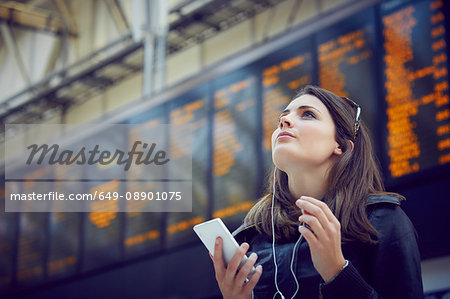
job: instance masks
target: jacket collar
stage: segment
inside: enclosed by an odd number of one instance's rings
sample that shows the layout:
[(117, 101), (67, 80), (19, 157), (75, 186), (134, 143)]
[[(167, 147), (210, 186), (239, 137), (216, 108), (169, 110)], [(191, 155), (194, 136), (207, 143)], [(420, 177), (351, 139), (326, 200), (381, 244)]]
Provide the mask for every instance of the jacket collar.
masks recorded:
[[(373, 205), (376, 204), (385, 203), (397, 205), (400, 205), (400, 200), (397, 198), (392, 196), (384, 195), (373, 195), (369, 197), (367, 201), (367, 206)], [(233, 237), (244, 231), (255, 227), (255, 224), (249, 223), (243, 223), (232, 233)]]
[(373, 195), (369, 197), (367, 201), (367, 205), (371, 205), (381, 203), (388, 203), (398, 205), (400, 205), (400, 201), (397, 197), (385, 195)]

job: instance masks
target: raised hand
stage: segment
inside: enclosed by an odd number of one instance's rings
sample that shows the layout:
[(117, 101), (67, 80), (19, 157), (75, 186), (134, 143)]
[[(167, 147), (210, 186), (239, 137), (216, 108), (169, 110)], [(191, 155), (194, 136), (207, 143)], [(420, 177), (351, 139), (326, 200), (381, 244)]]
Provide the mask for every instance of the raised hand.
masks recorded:
[(310, 227), (299, 225), (299, 231), (307, 241), (309, 246), (314, 267), (322, 277), (325, 282), (329, 281), (339, 273), (346, 263), (341, 248), (341, 230), (339, 221), (325, 203), (311, 197), (302, 196), (296, 203), (298, 207), (304, 210), (304, 214), (299, 217), (299, 223), (305, 223)]

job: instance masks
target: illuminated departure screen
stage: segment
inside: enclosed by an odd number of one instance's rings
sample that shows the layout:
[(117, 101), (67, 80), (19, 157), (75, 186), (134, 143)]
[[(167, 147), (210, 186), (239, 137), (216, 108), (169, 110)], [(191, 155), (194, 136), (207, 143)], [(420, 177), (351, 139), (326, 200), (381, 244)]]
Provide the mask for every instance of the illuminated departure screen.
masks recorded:
[[(119, 210), (119, 200), (100, 201), (96, 200), (89, 203), (90, 212), (85, 213), (84, 222), (84, 247), (82, 269), (86, 271), (100, 267), (120, 260), (121, 256), (120, 235), (121, 237)], [(83, 177), (91, 180), (89, 183), (90, 189), (86, 191), (94, 196), (96, 190), (98, 195), (101, 193), (106, 194), (116, 192), (123, 195), (124, 182), (117, 179), (105, 180), (98, 180), (102, 178), (114, 178), (113, 174), (114, 168), (118, 165), (104, 165), (99, 164), (94, 168), (86, 172)], [(124, 136), (118, 136), (120, 132), (115, 134), (114, 130), (110, 128), (106, 130), (95, 134), (84, 142), (87, 146), (91, 148), (96, 144), (103, 144), (104, 148), (113, 151), (115, 147)], [(107, 203), (109, 212), (97, 212), (106, 208)]]
[[(49, 214), (50, 219), (49, 246), (49, 250), (47, 264), (47, 274), (50, 279), (55, 278), (59, 278), (74, 274), (76, 273), (79, 262), (79, 255), (81, 235), (80, 228), (82, 213), (53, 212)], [(73, 187), (70, 181), (78, 181), (82, 179), (82, 174), (80, 168), (61, 167), (56, 170), (56, 177), (65, 177), (68, 181), (62, 181), (56, 186), (54, 191), (59, 192), (78, 192)]]
[(74, 274), (76, 273), (77, 267), (78, 255), (80, 239), (80, 213), (68, 213), (56, 212), (50, 214), (50, 242), (49, 255), (47, 265), (47, 272), (49, 277), (54, 278), (58, 278)]
[[(81, 234), (81, 225), (82, 213), (54, 212), (49, 214), (49, 241), (47, 265), (47, 275), (49, 279), (55, 279), (71, 275), (77, 272), (79, 263)], [(82, 169), (69, 166), (55, 168), (55, 177), (63, 177), (67, 180), (61, 181), (55, 185), (53, 191), (62, 193), (64, 192), (76, 194), (79, 190), (74, 186), (73, 181), (79, 181), (83, 179)], [(52, 204), (56, 205), (60, 203), (55, 202)]]
[[(86, 271), (100, 267), (111, 263), (116, 262), (120, 259), (120, 226), (118, 201), (107, 201), (110, 206), (111, 212), (97, 212), (94, 210), (99, 209), (99, 205), (105, 209), (105, 202), (93, 201), (90, 205), (91, 212), (84, 214), (84, 236), (83, 263), (82, 270)], [(100, 192), (120, 192), (120, 188), (123, 183), (117, 180), (113, 180), (105, 182), (91, 182), (89, 193), (94, 194), (96, 189)]]
[(16, 225), (17, 213), (5, 213), (5, 194), (4, 177), (0, 177), (1, 181), (0, 190), (0, 256), (0, 290), (4, 290), (8, 288), (12, 282), (14, 249), (14, 244), (16, 229)]
[(20, 233), (18, 242), (17, 273), (17, 279), (19, 284), (29, 284), (43, 281), (44, 275), (44, 262), (46, 241), (46, 232), (45, 230), (47, 222), (47, 213), (30, 213), (21, 213), (19, 219)]
[(450, 116), (447, 45), (443, 1), (422, 1), (406, 6), (392, 8), (392, 2), (388, 2), (382, 5), (382, 13), (384, 60), (385, 64), (384, 79), (387, 118), (386, 149), (389, 160), (389, 173), (392, 178), (397, 178), (405, 175), (436, 166), (450, 163)]
[[(44, 263), (46, 256), (45, 248), (48, 241), (47, 236), (47, 225), (48, 213), (31, 212), (21, 213), (19, 217), (19, 225), (20, 229), (17, 252), (17, 273), (16, 273), (18, 284), (25, 285), (43, 281), (45, 273), (44, 272), (45, 267)], [(25, 180), (18, 184), (19, 192), (30, 193), (34, 192), (39, 193), (46, 193), (52, 191), (52, 184), (36, 184), (35, 178), (47, 175), (51, 171), (47, 166), (41, 168), (27, 169), (27, 173), (24, 176)]]
[(272, 155), (271, 138), (272, 134), (276, 128), (280, 114), (303, 86), (312, 83), (313, 77), (312, 43), (310, 37), (267, 56), (259, 64), (262, 68), (262, 96), (263, 114), (262, 118), (263, 124), (263, 146), (264, 166), (266, 174), (273, 168)]
[[(127, 201), (127, 208), (132, 208), (134, 212), (125, 212), (125, 234), (124, 245), (126, 257), (132, 257), (155, 252), (161, 248), (161, 221), (162, 213), (144, 212), (138, 211), (145, 208), (147, 201)], [(129, 138), (130, 143), (143, 137), (148, 132), (160, 124), (167, 123), (167, 110), (166, 105), (155, 107), (132, 118), (127, 123), (137, 125), (131, 130)], [(126, 191), (129, 192), (147, 192), (154, 191), (155, 186), (152, 180), (152, 173), (145, 173), (143, 168), (130, 168)], [(155, 143), (159, 144), (167, 141), (159, 140), (154, 140)]]
[[(204, 86), (191, 91), (179, 97), (171, 102), (169, 115), (171, 124), (189, 126), (191, 130), (191, 134), (183, 136), (170, 136), (170, 158), (173, 160), (192, 154), (192, 213), (168, 213), (167, 218), (166, 238), (167, 246), (171, 247), (194, 240), (198, 240), (192, 228), (195, 225), (205, 221), (207, 217), (208, 199), (207, 174), (208, 166), (210, 162), (210, 145), (208, 115), (208, 109), (207, 88)], [(192, 150), (186, 151), (185, 147), (189, 144), (192, 144)]]
[(374, 62), (375, 40), (374, 25), (375, 27), (374, 9), (372, 8), (357, 14), (337, 24), (322, 30), (317, 34), (319, 74), (319, 83), (321, 87), (329, 90), (340, 96), (348, 97), (357, 103), (362, 107), (361, 118), (371, 130), (375, 129), (374, 122), (377, 105), (377, 93), (375, 77), (376, 66)]
[(243, 217), (256, 200), (256, 178), (257, 160), (256, 139), (257, 109), (256, 105), (257, 85), (256, 76), (243, 70), (228, 75), (213, 81), (214, 116), (213, 131), (213, 171), (214, 207), (213, 218), (220, 217), (226, 223), (242, 221)]

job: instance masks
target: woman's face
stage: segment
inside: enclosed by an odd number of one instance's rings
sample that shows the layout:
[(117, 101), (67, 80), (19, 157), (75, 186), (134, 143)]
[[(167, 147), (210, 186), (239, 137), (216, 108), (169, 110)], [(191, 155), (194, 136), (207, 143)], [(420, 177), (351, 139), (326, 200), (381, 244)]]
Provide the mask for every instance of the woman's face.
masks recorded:
[(335, 126), (331, 116), (327, 108), (319, 99), (314, 96), (306, 94), (299, 97), (290, 102), (290, 103), (282, 113), (279, 120), (278, 127), (272, 135), (272, 157), (275, 164), (278, 168), (286, 172), (290, 166), (297, 167), (301, 165), (308, 167), (314, 167), (327, 166), (333, 159), (337, 155), (342, 153), (337, 142), (335, 140)]

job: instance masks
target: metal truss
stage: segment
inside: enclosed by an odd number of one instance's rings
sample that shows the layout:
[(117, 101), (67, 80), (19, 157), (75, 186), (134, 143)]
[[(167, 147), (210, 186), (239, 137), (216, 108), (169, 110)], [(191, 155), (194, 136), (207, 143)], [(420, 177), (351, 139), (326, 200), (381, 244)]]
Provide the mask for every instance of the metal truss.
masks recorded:
[[(84, 101), (138, 72), (142, 71), (144, 46), (142, 41), (134, 43), (127, 19), (121, 9), (117, 0), (112, 0), (110, 10), (119, 28), (123, 30), (128, 29), (127, 33), (105, 47), (93, 53), (88, 57), (50, 75), (0, 103), (0, 118), (3, 123), (30, 123), (39, 122), (57, 113), (65, 112), (68, 108)], [(227, 1), (219, 0), (192, 0), (182, 2), (170, 11), (171, 22), (167, 40), (167, 55), (173, 54), (200, 43), (222, 31), (248, 19), (261, 12), (286, 0), (231, 0)], [(17, 20), (12, 18), (10, 14), (5, 17), (0, 14), (0, 20), (6, 18), (9, 26), (32, 26), (29, 24), (22, 24)], [(76, 23), (67, 19), (67, 14), (60, 13), (63, 17), (66, 30), (70, 27), (76, 34)], [(39, 29), (52, 31), (56, 34), (60, 34), (59, 29), (48, 27)], [(53, 0), (61, 3), (60, 12), (64, 11), (63, 0)], [(3, 138), (5, 132), (0, 132)], [(194, 6), (200, 2), (200, 6)]]

